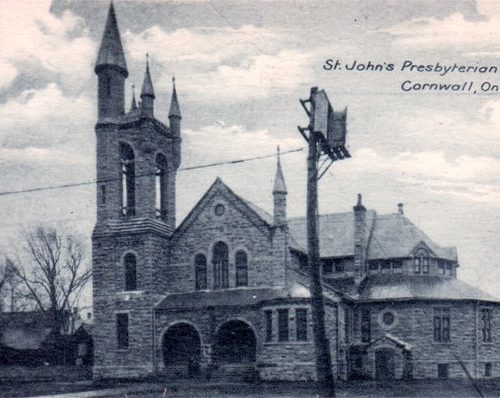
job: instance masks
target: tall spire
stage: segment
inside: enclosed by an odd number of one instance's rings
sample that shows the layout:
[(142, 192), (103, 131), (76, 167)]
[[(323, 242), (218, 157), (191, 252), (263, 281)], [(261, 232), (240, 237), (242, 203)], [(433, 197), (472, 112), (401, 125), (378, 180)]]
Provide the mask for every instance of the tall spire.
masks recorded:
[(176, 91), (175, 81), (175, 77), (172, 78), (173, 88), (170, 109), (169, 114), (169, 118), (171, 117), (175, 117), (182, 118), (181, 113)]
[(287, 190), (282, 170), (281, 166), (280, 157), (280, 149), (278, 145), (277, 150), (277, 165), (275, 179), (274, 183), (273, 194), (279, 193), (283, 193), (286, 194)]
[(126, 77), (128, 76), (128, 72), (123, 49), (121, 41), (114, 7), (113, 2), (111, 2), (103, 35), (95, 67), (96, 74), (100, 68), (106, 66), (113, 66), (119, 69), (122, 74)]
[(149, 66), (149, 54), (146, 54), (146, 67), (143, 84), (141, 94), (141, 98), (146, 95), (148, 95), (154, 98), (156, 98), (155, 97)]
[(132, 85), (132, 99), (130, 111), (133, 111), (137, 109), (137, 106), (135, 94), (135, 85)]

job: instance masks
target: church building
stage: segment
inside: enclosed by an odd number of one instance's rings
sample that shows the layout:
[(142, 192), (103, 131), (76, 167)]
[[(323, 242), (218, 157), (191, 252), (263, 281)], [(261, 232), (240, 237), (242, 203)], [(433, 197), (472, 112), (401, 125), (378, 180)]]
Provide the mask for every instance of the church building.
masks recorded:
[[(95, 323), (94, 378), (105, 378), (161, 376), (170, 377), (238, 378), (249, 380), (314, 380), (315, 366), (306, 245), (306, 219), (288, 217), (286, 180), (278, 156), (274, 186), (268, 187), (274, 203), (271, 214), (239, 196), (218, 178), (181, 223), (176, 223), (176, 174), (181, 162), (181, 111), (174, 82), (167, 125), (156, 118), (154, 87), (147, 59), (140, 101), (134, 100), (125, 112), (124, 89), (128, 72), (115, 12), (111, 3), (95, 69), (98, 81), (97, 159), (97, 219), (93, 235), (93, 288)], [(351, 212), (319, 215), (319, 226), (326, 329), (329, 340), (334, 374), (337, 378), (408, 379), (465, 377), (465, 370), (477, 378), (500, 376), (500, 307), (497, 299), (457, 279), (459, 264), (455, 248), (440, 247), (406, 217), (402, 205), (392, 214), (383, 215), (365, 208), (360, 194)]]

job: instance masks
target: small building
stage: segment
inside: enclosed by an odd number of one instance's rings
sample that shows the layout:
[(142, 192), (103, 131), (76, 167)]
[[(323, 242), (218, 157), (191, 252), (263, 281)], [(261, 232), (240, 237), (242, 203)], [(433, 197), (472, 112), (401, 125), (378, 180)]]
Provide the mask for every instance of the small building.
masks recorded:
[[(111, 4), (95, 68), (98, 78), (97, 165), (97, 221), (93, 232), (94, 378), (138, 377), (154, 375), (277, 380), (311, 380), (316, 378), (306, 248), (306, 219), (287, 217), (287, 189), (279, 157), (272, 194), (273, 212), (269, 213), (236, 194), (218, 178), (181, 223), (177, 226), (175, 200), (176, 174), (181, 162), (181, 113), (175, 85), (173, 86), (168, 126), (154, 116), (155, 93), (147, 60), (139, 105), (134, 98), (129, 110), (125, 113), (124, 86), (128, 73), (114, 9)], [(360, 195), (352, 212), (319, 216), (320, 248), (324, 286), (325, 320), (334, 374), (340, 378), (370, 378), (385, 379), (465, 377), (462, 366), (475, 377), (500, 377), (500, 307), (497, 299), (456, 279), (459, 266), (455, 248), (442, 248), (421, 231), (404, 215), (402, 205), (395, 214), (381, 215), (365, 208)]]

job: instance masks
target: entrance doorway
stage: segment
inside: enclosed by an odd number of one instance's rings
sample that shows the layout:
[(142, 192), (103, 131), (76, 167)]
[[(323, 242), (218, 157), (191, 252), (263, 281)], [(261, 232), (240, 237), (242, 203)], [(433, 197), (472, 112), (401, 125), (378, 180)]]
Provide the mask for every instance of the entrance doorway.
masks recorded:
[(375, 351), (375, 361), (376, 379), (381, 380), (391, 380), (395, 379), (395, 353), (393, 349), (387, 348), (383, 348)]
[(256, 359), (256, 337), (254, 332), (248, 324), (242, 321), (234, 320), (226, 323), (221, 326), (218, 331), (215, 339), (214, 350), (214, 359), (216, 363), (223, 364), (232, 364), (253, 363)]
[(187, 375), (192, 377), (198, 375), (200, 370), (201, 350), (201, 343), (199, 335), (195, 328), (189, 324), (185, 323), (179, 323), (170, 327), (165, 333), (163, 339), (163, 355), (165, 367), (174, 366), (181, 366), (187, 371)]

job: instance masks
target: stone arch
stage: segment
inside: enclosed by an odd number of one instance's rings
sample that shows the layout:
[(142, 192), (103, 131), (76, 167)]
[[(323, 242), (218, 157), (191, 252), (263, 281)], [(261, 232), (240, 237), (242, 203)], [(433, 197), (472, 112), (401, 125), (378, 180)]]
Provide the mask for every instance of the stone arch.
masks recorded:
[(201, 357), (201, 339), (199, 331), (191, 323), (183, 321), (178, 321), (168, 326), (164, 331), (162, 335), (162, 349), (163, 359), (165, 367), (174, 366), (185, 366), (188, 374), (193, 375), (199, 372)]
[(255, 331), (249, 323), (243, 320), (237, 319), (233, 319), (222, 324), (218, 329), (214, 339), (213, 354), (215, 363), (253, 363), (256, 361), (257, 339)]

